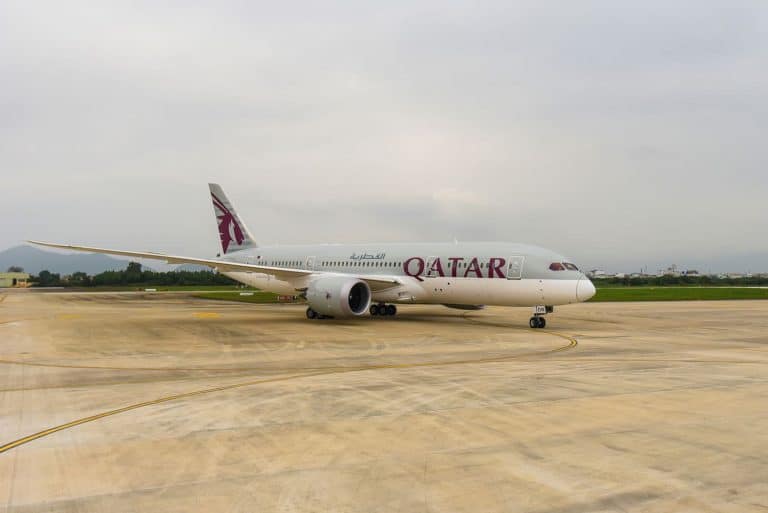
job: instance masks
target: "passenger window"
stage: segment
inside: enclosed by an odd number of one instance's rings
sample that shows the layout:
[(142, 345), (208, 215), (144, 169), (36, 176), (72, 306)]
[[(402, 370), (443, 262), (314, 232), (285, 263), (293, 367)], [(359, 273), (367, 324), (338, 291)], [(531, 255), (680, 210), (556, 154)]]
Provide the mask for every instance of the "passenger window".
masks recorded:
[(553, 271), (563, 271), (566, 269), (565, 268), (562, 263), (556, 262), (550, 264), (549, 269)]

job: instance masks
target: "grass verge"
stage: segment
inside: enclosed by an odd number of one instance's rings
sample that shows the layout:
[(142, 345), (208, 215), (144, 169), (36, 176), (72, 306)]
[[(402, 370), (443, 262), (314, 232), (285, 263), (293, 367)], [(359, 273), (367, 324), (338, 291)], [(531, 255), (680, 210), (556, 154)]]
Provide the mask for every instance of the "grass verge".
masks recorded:
[(208, 292), (193, 294), (193, 297), (204, 299), (215, 300), (234, 301), (250, 303), (278, 303), (278, 295), (273, 293), (261, 291), (248, 291), (247, 293), (253, 295), (240, 295), (240, 291), (236, 292)]
[[(52, 288), (67, 292), (140, 292), (149, 289), (153, 289), (159, 292), (187, 292), (210, 291), (246, 291), (254, 289), (243, 288), (236, 285), (163, 285), (141, 284), (131, 284), (129, 285), (104, 285), (85, 287), (62, 287), (58, 286)], [(30, 290), (33, 290), (38, 287), (34, 287)]]
[(768, 299), (768, 288), (724, 287), (610, 287), (606, 288), (597, 288), (596, 295), (589, 301), (598, 302), (643, 301), (680, 301), (703, 300), (743, 300)]
[[(598, 288), (596, 294), (590, 301), (595, 302), (652, 301), (681, 301), (704, 300), (745, 300), (768, 299), (768, 288), (720, 287), (610, 287), (606, 288)], [(192, 297), (213, 300), (235, 301), (250, 303), (278, 303), (278, 295), (273, 293), (261, 291), (247, 291), (248, 295), (240, 295), (241, 291), (216, 291), (196, 293)]]

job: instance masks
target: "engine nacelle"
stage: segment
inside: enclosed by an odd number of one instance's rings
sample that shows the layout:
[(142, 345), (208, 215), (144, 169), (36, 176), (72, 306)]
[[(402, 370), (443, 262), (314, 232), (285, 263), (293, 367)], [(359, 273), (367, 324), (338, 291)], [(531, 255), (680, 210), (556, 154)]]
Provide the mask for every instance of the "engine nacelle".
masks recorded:
[(366, 282), (358, 279), (345, 276), (328, 276), (318, 278), (310, 283), (306, 292), (307, 301), (310, 307), (319, 314), (335, 317), (347, 317), (363, 315), (368, 311), (371, 303), (371, 293), (370, 288)]

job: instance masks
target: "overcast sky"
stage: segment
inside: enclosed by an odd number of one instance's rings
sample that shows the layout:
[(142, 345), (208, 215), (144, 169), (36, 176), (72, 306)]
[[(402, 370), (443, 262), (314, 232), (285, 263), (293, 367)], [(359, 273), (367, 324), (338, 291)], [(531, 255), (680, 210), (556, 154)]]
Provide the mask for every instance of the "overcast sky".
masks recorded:
[(217, 237), (206, 182), (220, 182), (261, 244), (319, 242), (498, 240), (534, 243), (565, 253), (584, 266), (620, 270), (675, 263), (711, 270), (768, 270), (768, 1), (692, 1), (366, 2), (44, 2), (4, 0), (0, 5), (0, 171), (2, 179), (0, 250), (29, 238), (204, 256), (217, 252)]

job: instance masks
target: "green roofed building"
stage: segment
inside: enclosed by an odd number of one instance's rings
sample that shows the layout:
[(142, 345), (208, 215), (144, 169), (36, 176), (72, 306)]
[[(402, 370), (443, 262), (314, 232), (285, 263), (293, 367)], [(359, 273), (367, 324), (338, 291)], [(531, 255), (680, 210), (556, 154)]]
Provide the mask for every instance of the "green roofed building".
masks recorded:
[(27, 287), (30, 276), (29, 274), (21, 272), (7, 272), (3, 273), (0, 273), (0, 288), (19, 287)]

